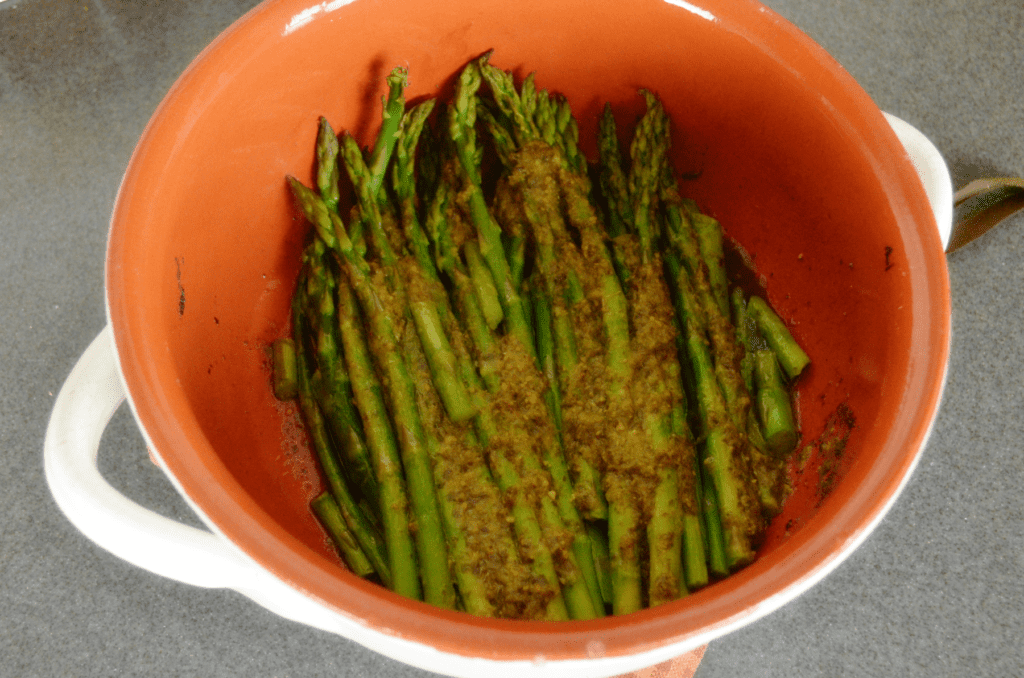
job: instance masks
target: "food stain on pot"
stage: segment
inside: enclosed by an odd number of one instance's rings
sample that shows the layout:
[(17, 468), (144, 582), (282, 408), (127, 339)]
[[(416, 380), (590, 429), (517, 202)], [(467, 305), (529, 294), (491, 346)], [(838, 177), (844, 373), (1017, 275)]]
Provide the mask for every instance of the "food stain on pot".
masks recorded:
[(177, 287), (179, 295), (178, 298), (178, 309), (179, 317), (183, 317), (186, 303), (185, 291), (181, 281), (182, 277), (181, 266), (184, 261), (184, 258), (175, 257)]
[(260, 278), (263, 282), (259, 296), (252, 305), (252, 309), (249, 316), (253, 321), (246, 333), (253, 341), (254, 345), (263, 346), (272, 344), (282, 331), (282, 325), (279, 314), (276, 309), (289, 308), (292, 285), (286, 284), (278, 277), (261, 274)]
[(800, 468), (805, 468), (813, 457), (818, 461), (817, 502), (819, 506), (835, 488), (843, 474), (843, 463), (849, 438), (856, 427), (856, 417), (846, 402), (841, 402), (827, 419), (823, 432), (818, 438), (807, 445), (802, 451), (799, 462)]
[[(280, 424), (280, 437), (279, 458), (285, 471), (301, 484), (302, 492), (307, 505), (324, 487), (320, 475), (298, 405), (295, 400), (281, 400), (271, 396), (268, 401), (272, 404)], [(260, 368), (268, 385), (268, 393), (272, 391), (273, 368), (272, 363), (272, 346), (266, 345), (259, 348), (261, 353)]]

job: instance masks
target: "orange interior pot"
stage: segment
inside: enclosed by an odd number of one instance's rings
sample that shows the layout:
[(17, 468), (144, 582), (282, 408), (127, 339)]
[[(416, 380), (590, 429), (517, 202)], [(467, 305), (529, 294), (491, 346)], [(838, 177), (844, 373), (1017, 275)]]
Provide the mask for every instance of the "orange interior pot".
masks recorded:
[[(834, 60), (795, 28), (755, 1), (457, 0), (444, 2), (272, 0), (249, 13), (203, 52), (183, 75), (154, 115), (130, 163), (114, 211), (106, 270), (109, 313), (123, 377), (140, 426), (181, 488), (216, 528), (268, 570), (325, 605), (385, 632), (457, 654), (501, 659), (562, 658), (629, 654), (689, 639), (706, 640), (773, 609), (811, 585), (860, 542), (883, 515), (913, 468), (938, 408), (951, 335), (948, 281), (942, 249), (926, 196), (905, 153), (877, 107)], [(674, 120), (675, 165), (689, 176), (682, 189), (723, 224), (729, 236), (752, 254), (772, 302), (814, 361), (799, 385), (798, 406), (805, 443), (819, 435), (829, 414), (845, 402), (858, 418), (831, 494), (820, 497), (815, 457), (796, 479), (797, 492), (773, 524), (758, 560), (744, 571), (676, 602), (623, 617), (564, 623), (483, 620), (409, 601), (347, 573), (307, 507), (322, 483), (299, 429), (294, 406), (277, 402), (271, 392), (268, 345), (287, 330), (288, 307), (307, 226), (294, 210), (283, 178), (290, 173), (311, 184), (318, 115), (367, 144), (378, 128), (384, 75), (396, 64), (410, 67), (409, 98), (450, 95), (453, 75), (467, 60), (493, 48), (492, 63), (522, 75), (536, 70), (538, 86), (567, 95), (579, 120), (582, 148), (594, 160), (597, 114), (609, 100), (622, 124), (643, 111), (640, 86), (657, 92)]]

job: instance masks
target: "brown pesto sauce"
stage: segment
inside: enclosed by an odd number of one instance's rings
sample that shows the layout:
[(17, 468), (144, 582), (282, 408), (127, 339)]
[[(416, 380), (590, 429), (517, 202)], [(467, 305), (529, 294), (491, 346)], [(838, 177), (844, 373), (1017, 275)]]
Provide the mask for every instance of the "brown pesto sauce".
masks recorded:
[[(521, 556), (511, 529), (512, 517), (497, 487), (491, 479), (482, 448), (477, 444), (470, 424), (456, 424), (447, 417), (432, 382), (429, 367), (412, 323), (405, 323), (400, 343), (416, 388), (417, 403), (431, 452), (435, 484), (452, 509), (446, 519), (452, 522), (462, 540), (454, 541), (449, 534), (449, 549), (459, 551), (459, 559), (450, 559), (458, 583), (460, 576), (470, 575), (480, 581), (491, 609), (476, 609), (477, 613), (507, 618), (542, 619), (547, 603), (554, 595), (546, 581), (533, 575), (527, 563)], [(434, 299), (435, 291), (431, 283), (424, 279), (415, 265), (403, 265), (410, 301)]]
[[(654, 449), (644, 423), (670, 416), (683, 392), (666, 386), (680, 381), (674, 315), (659, 258), (641, 266), (634, 248), (631, 269), (636, 271), (628, 293), (630, 336), (628, 366), (623, 376), (609, 374), (607, 330), (604, 325), (604, 278), (615, 275), (600, 235), (603, 230), (586, 200), (586, 179), (560, 168), (559, 151), (542, 143), (531, 143), (519, 150), (508, 181), (520, 199), (498, 203), (513, 206), (502, 211), (518, 218), (517, 209), (543, 215), (552, 226), (550, 233), (540, 231), (557, 247), (558, 255), (545, 272), (552, 280), (549, 289), (566, 290), (573, 275), (582, 283), (584, 298), (567, 307), (562, 294), (552, 295), (553, 313), (569, 313), (572, 317), (578, 363), (559, 372), (562, 399), (563, 435), (566, 457), (577, 476), (582, 459), (601, 472), (608, 501), (638, 506), (641, 525), (650, 520), (660, 469), (672, 465), (679, 469), (685, 511), (695, 514), (693, 448), (683, 436), (671, 435), (664, 446)], [(596, 506), (597, 497), (588, 495), (584, 484), (579, 483), (575, 500), (584, 513)], [(576, 239), (558, 215), (564, 211), (576, 231)]]
[[(674, 320), (674, 311), (663, 273), (663, 266), (659, 256), (635, 268), (629, 291), (630, 322), (633, 332), (631, 344), (632, 378), (630, 389), (633, 406), (645, 421), (671, 417), (674, 409), (680, 406), (682, 398), (677, 341), (678, 330)], [(649, 450), (645, 456), (652, 457), (655, 475), (660, 468), (676, 465), (678, 469), (680, 498), (683, 512), (691, 515), (699, 512), (695, 499), (694, 447), (689, 437), (677, 432), (669, 438), (667, 447), (656, 450), (656, 455), (651, 455)], [(645, 506), (644, 516), (649, 516), (649, 509)], [(654, 493), (647, 495), (653, 500)]]
[[(519, 478), (518, 486), (505, 498), (509, 507), (519, 499), (532, 507), (538, 518), (543, 518), (543, 504), (554, 500), (556, 496), (549, 473), (541, 463), (542, 451), (557, 447), (557, 434), (543, 397), (547, 387), (545, 379), (537, 369), (533, 358), (515, 337), (505, 336), (500, 339), (499, 371), (501, 382), (497, 392), (490, 395), (490, 410), (493, 415), (498, 433), (490, 439), (487, 452), (492, 458), (499, 456), (511, 463)], [(571, 554), (573, 536), (570, 531), (561, 526), (545, 524), (542, 519), (542, 533), (545, 546), (552, 556), (559, 579), (563, 583), (573, 582), (578, 575)], [(534, 557), (531, 544), (522, 541), (524, 559), (530, 563)]]

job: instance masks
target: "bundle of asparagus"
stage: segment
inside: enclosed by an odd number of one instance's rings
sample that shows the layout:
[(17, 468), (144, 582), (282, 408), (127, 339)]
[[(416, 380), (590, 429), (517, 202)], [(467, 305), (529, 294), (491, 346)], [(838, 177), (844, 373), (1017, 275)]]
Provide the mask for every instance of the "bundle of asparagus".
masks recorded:
[[(399, 594), (478, 615), (530, 619), (586, 619), (628, 612), (674, 600), (750, 562), (767, 518), (777, 512), (785, 492), (785, 463), (798, 442), (788, 387), (809, 361), (764, 301), (727, 288), (719, 224), (680, 196), (668, 159), (669, 119), (656, 96), (644, 91), (648, 110), (636, 126), (626, 167), (610, 107), (600, 121), (600, 163), (592, 168), (577, 147), (577, 126), (565, 99), (536, 88), (532, 74), (518, 86), (485, 55), (461, 70), (451, 103), (404, 104), (405, 69), (391, 72), (381, 131), (371, 150), (320, 121), (315, 189), (288, 177), (296, 203), (313, 227), (293, 300), (292, 334), (275, 344), (275, 387), (279, 398), (297, 398), (328, 489), (311, 506), (354, 573), (376, 579)], [(342, 167), (352, 188), (353, 207), (342, 208)], [(498, 181), (484, 180), (493, 156)]]

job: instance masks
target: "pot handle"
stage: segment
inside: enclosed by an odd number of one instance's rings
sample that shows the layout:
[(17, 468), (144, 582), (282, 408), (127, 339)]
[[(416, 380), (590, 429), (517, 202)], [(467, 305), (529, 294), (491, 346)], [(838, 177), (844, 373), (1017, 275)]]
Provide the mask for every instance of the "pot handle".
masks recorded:
[(338, 619), (332, 612), (299, 593), (258, 566), (222, 536), (169, 519), (135, 503), (113, 488), (98, 471), (97, 460), (102, 433), (126, 396), (118, 370), (111, 328), (107, 326), (99, 333), (80, 358), (58, 394), (46, 432), (44, 447), (44, 467), (46, 480), (59, 508), (86, 537), (116, 556), (153, 573), (202, 588), (231, 588), (278, 614), (295, 621), (337, 632)]
[(47, 481), (58, 506), (72, 523), (90, 539), (116, 556), (151, 572), (192, 585), (210, 588), (223, 587), (245, 575), (240, 561), (215, 534), (168, 519), (133, 502), (108, 484), (99, 471), (97, 464), (101, 436), (114, 413), (125, 399), (125, 392), (118, 374), (111, 331), (108, 325), (93, 341), (76, 364), (57, 397), (48, 426), (44, 446), (44, 468)]
[(907, 152), (921, 180), (935, 216), (940, 238), (944, 249), (948, 246), (953, 224), (953, 190), (951, 177), (946, 164), (941, 154), (931, 141), (919, 130), (896, 116), (882, 112)]

